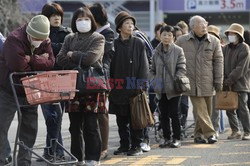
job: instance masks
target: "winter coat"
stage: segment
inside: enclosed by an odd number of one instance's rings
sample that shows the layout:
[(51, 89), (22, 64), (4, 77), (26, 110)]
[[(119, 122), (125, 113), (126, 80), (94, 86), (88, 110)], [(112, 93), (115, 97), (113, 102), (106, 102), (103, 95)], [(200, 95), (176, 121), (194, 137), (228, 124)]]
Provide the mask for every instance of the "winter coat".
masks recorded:
[[(125, 105), (129, 105), (129, 97), (136, 95), (137, 88), (133, 82), (134, 80), (135, 82), (139, 79), (145, 79), (146, 81), (149, 70), (149, 66), (145, 46), (142, 40), (136, 37), (132, 36), (127, 40), (122, 40), (120, 36), (114, 41), (115, 54), (112, 60), (111, 65), (111, 79), (114, 79), (114, 87), (110, 93), (110, 104)], [(116, 113), (120, 110), (115, 110), (109, 109), (110, 113)], [(122, 81), (120, 85), (116, 82), (120, 80)]]
[[(11, 94), (12, 92), (9, 80), (9, 74), (13, 72), (39, 71), (51, 70), (54, 66), (55, 60), (51, 46), (51, 42), (50, 39), (45, 40), (39, 47), (33, 50), (31, 45), (27, 37), (26, 28), (27, 24), (23, 26), (10, 33), (5, 42), (2, 53), (0, 56), (0, 87), (5, 91)], [(17, 92), (21, 95), (24, 95), (23, 88), (16, 88)], [(13, 79), (16, 83), (20, 83), (20, 75)], [(24, 55), (29, 55), (31, 59), (29, 63), (26, 59)], [(49, 53), (49, 58), (40, 55), (44, 53)], [(23, 74), (21, 77), (24, 77)]]
[(238, 92), (250, 92), (250, 54), (249, 47), (247, 44), (243, 42), (235, 46), (233, 46), (230, 44), (226, 45), (223, 49), (224, 59), (224, 76), (225, 76), (224, 80), (229, 83), (232, 84), (232, 90)]
[[(174, 86), (174, 78), (187, 75), (186, 74), (186, 61), (182, 48), (178, 46), (173, 43), (169, 45), (167, 52), (166, 53), (163, 49), (163, 45), (161, 42), (156, 48), (154, 53), (152, 67), (150, 71), (150, 80), (153, 80), (155, 83), (153, 87), (157, 95), (157, 98), (160, 99), (162, 93), (166, 93), (167, 98), (170, 99), (177, 96), (180, 96), (181, 94), (175, 91)], [(167, 66), (168, 68), (165, 67)]]
[[(51, 25), (49, 37), (51, 41), (51, 44), (55, 58), (56, 58), (56, 57), (59, 52), (61, 48), (63, 43), (66, 36), (67, 35), (71, 32), (70, 29), (62, 26), (56, 27), (52, 27)], [(56, 69), (56, 70), (60, 69), (58, 65), (56, 64), (55, 63), (54, 69)]]
[[(103, 64), (102, 65), (102, 60), (104, 52), (104, 47), (105, 41), (103, 36), (96, 32), (80, 33), (72, 33), (66, 36), (65, 40), (61, 49), (57, 57), (57, 64), (62, 68), (67, 70), (67, 69), (71, 70), (76, 68), (80, 62), (81, 66), (90, 66), (102, 68)], [(105, 105), (106, 99), (105, 94), (95, 93), (87, 94), (83, 96), (76, 95), (75, 98), (66, 104), (66, 112), (88, 112), (97, 113), (98, 110), (106, 110)], [(66, 56), (69, 51), (73, 51), (72, 57)], [(80, 61), (81, 58), (81, 63)]]
[[(103, 36), (96, 32), (91, 33), (91, 32), (87, 33), (72, 33), (67, 36), (66, 37), (62, 47), (57, 57), (56, 61), (59, 66), (66, 70), (68, 69), (70, 70), (75, 69), (78, 65), (81, 58), (81, 66), (88, 66), (99, 67), (101, 68), (103, 66), (102, 61), (103, 56), (104, 52), (104, 46), (105, 40)], [(72, 57), (67, 56), (68, 51), (73, 51)]]
[(191, 90), (185, 93), (185, 95), (194, 96), (210, 96), (215, 95), (214, 83), (222, 84), (223, 80), (223, 56), (221, 46), (219, 39), (209, 34), (206, 35), (205, 38), (200, 41), (195, 37), (192, 31), (190, 33), (182, 36), (176, 41), (176, 44), (183, 48), (184, 53), (186, 58), (187, 76), (190, 80)]

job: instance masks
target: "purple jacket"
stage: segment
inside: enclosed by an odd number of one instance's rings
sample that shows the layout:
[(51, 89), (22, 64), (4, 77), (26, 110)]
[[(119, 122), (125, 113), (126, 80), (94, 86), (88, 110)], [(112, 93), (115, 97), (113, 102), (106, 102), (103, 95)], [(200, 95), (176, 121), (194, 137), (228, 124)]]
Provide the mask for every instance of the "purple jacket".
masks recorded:
[[(12, 94), (9, 78), (9, 74), (13, 72), (39, 71), (43, 71), (50, 70), (54, 67), (55, 60), (51, 46), (51, 43), (49, 39), (44, 41), (41, 45), (32, 52), (31, 49), (31, 45), (29, 41), (28, 40), (26, 30), (27, 24), (15, 30), (8, 36), (6, 40), (3, 48), (2, 53), (0, 56), (0, 86), (1, 90), (4, 90), (9, 93)], [(13, 78), (15, 83), (20, 83), (20, 78), (25, 76), (21, 76)], [(38, 56), (44, 53), (48, 53), (49, 54), (49, 58)], [(31, 59), (29, 63), (26, 59), (24, 55), (30, 55)], [(19, 87), (18, 93), (24, 93)]]

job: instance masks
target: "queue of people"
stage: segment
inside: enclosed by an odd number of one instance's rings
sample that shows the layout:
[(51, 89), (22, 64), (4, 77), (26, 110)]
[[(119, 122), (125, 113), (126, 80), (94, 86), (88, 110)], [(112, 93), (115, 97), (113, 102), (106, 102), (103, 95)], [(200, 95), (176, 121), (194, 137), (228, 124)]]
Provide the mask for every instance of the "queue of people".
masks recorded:
[[(249, 104), (250, 82), (250, 55), (249, 46), (245, 43), (244, 28), (240, 24), (234, 23), (224, 32), (228, 40), (228, 44), (222, 43), (218, 26), (210, 25), (203, 17), (196, 15), (190, 18), (189, 29), (185, 22), (181, 21), (174, 26), (160, 23), (155, 26), (155, 37), (151, 42), (154, 49), (148, 57), (147, 47), (149, 42), (143, 37), (133, 35), (135, 30), (139, 31), (136, 25), (136, 18), (124, 11), (118, 13), (114, 21), (118, 38), (110, 27), (106, 11), (100, 3), (96, 3), (90, 6), (82, 6), (74, 12), (70, 28), (62, 26), (63, 20), (63, 9), (58, 3), (51, 4), (45, 4), (40, 15), (35, 16), (26, 24), (13, 31), (7, 38), (3, 46), (0, 57), (0, 116), (0, 166), (6, 164), (8, 141), (8, 131), (16, 111), (16, 105), (8, 77), (11, 72), (61, 70), (74, 70), (79, 66), (91, 66), (104, 69), (108, 79), (124, 80), (123, 84), (116, 84), (114, 88), (106, 92), (87, 93), (83, 95), (77, 94), (73, 100), (61, 103), (68, 114), (70, 123), (69, 130), (71, 138), (70, 152), (79, 160), (75, 165), (80, 166), (85, 165), (89, 166), (100, 165), (100, 160), (108, 159), (109, 114), (115, 114), (119, 137), (119, 147), (114, 151), (114, 155), (138, 156), (151, 149), (145, 150), (142, 146), (144, 139), (148, 140), (146, 144), (150, 146), (146, 128), (142, 129), (134, 129), (131, 123), (130, 98), (148, 90), (145, 86), (139, 85), (133, 88), (127, 88), (131, 82), (128, 78), (136, 82), (140, 80), (161, 80), (161, 87), (151, 86), (154, 96), (149, 100), (152, 111), (156, 109), (155, 101), (157, 101), (161, 115), (160, 119), (164, 140), (159, 144), (159, 148), (181, 148), (181, 131), (185, 127), (189, 107), (188, 98), (192, 101), (195, 122), (194, 137), (194, 143), (199, 144), (209, 143), (214, 145), (218, 140), (218, 125), (219, 111), (214, 109), (216, 92), (229, 88), (239, 94), (239, 109), (226, 111), (232, 132), (228, 139), (235, 139), (250, 140), (250, 125)], [(56, 133), (59, 125), (58, 120), (61, 116), (58, 106), (51, 104), (42, 104), (41, 106), (47, 127), (46, 146), (43, 153), (44, 158), (51, 160), (52, 154), (56, 153), (57, 159), (64, 160), (64, 151), (58, 145), (55, 153), (51, 140), (56, 138)], [(19, 139), (31, 149), (34, 145), (38, 129), (37, 106), (30, 106), (21, 109), (23, 117)], [(31, 154), (20, 145), (17, 160), (18, 165), (31, 166)], [(191, 89), (185, 92), (178, 92), (174, 86), (176, 78), (187, 76), (190, 82)], [(17, 88), (18, 100), (23, 104), (28, 104), (22, 87)], [(61, 134), (59, 130), (58, 142), (63, 145)], [(243, 135), (240, 131), (239, 120), (243, 127)], [(16, 82), (20, 82), (20, 77), (15, 77)], [(105, 105), (109, 99), (109, 106)]]

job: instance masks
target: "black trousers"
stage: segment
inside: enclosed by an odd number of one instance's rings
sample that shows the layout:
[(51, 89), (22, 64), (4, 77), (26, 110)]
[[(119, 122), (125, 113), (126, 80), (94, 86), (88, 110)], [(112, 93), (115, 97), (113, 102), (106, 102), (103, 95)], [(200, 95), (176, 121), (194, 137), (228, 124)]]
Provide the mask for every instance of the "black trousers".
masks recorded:
[(76, 112), (72, 112), (74, 113), (69, 113), (69, 115), (70, 125), (69, 130), (71, 134), (71, 152), (78, 160), (79, 161), (83, 161), (84, 157), (83, 140), (84, 138), (85, 146), (85, 160), (92, 160), (99, 161), (101, 152), (101, 140), (99, 134), (99, 130), (97, 120), (97, 114), (92, 113)]
[[(180, 125), (179, 110), (179, 104), (180, 96), (172, 98), (169, 100), (167, 99), (166, 94), (162, 94), (162, 96), (159, 102), (159, 108), (161, 112), (161, 126), (163, 130), (163, 135), (165, 139), (169, 139), (170, 141), (171, 135), (171, 125), (172, 125), (172, 126), (173, 136), (172, 134), (173, 139), (181, 140), (180, 139), (181, 129)], [(171, 120), (171, 124), (170, 126), (170, 118)]]
[[(120, 138), (120, 147), (127, 149), (132, 148), (140, 147), (140, 144), (143, 140), (143, 129), (136, 129), (136, 130), (131, 127), (131, 122), (130, 113), (126, 115), (120, 114), (116, 114), (116, 120), (118, 127), (118, 131)], [(123, 107), (123, 109), (128, 109), (129, 113), (130, 112), (130, 108), (129, 105), (121, 105), (116, 107)]]

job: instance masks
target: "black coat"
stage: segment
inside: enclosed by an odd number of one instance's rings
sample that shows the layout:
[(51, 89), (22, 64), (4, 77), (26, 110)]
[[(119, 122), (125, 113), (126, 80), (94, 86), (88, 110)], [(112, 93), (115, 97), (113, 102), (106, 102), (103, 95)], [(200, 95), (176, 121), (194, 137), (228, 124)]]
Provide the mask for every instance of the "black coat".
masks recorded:
[[(145, 46), (142, 40), (133, 36), (129, 39), (123, 41), (120, 37), (115, 39), (114, 43), (115, 53), (112, 59), (110, 73), (111, 71), (111, 78), (114, 79), (114, 87), (110, 93), (110, 105), (114, 104), (117, 105), (129, 105), (129, 98), (137, 94), (137, 87), (130, 86), (133, 84), (127, 84), (128, 78), (131, 82), (133, 76), (136, 80), (141, 79), (146, 79), (149, 71), (149, 66)], [(114, 109), (110, 109), (109, 112), (112, 113), (118, 113), (123, 110)], [(117, 79), (121, 79), (121, 81), (124, 81), (120, 86), (116, 83)], [(118, 88), (122, 86), (122, 89)]]
[[(61, 48), (63, 43), (66, 36), (67, 35), (71, 32), (70, 29), (62, 26), (58, 27), (51, 27), (50, 29), (50, 33), (49, 37), (51, 41), (51, 44), (55, 58), (56, 58), (56, 57), (59, 52)], [(56, 63), (54, 69), (60, 69)]]

